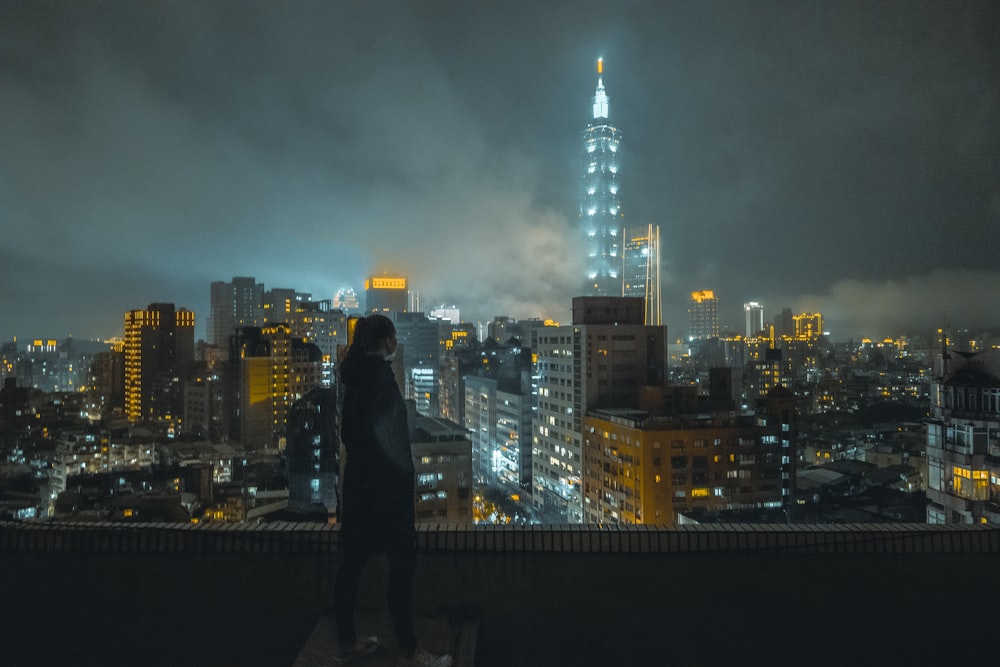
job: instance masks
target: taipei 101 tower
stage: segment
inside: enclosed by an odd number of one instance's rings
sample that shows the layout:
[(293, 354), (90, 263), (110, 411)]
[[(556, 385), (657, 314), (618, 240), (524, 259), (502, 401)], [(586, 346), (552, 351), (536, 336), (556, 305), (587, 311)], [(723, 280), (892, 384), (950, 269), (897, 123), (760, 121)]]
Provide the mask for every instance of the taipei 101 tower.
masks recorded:
[(603, 58), (597, 61), (598, 80), (593, 101), (593, 117), (583, 132), (583, 149), (581, 179), (580, 220), (587, 254), (585, 294), (596, 296), (621, 296), (623, 291), (622, 268), (622, 244), (623, 214), (618, 193), (619, 151), (621, 132), (609, 122), (609, 102), (603, 83)]

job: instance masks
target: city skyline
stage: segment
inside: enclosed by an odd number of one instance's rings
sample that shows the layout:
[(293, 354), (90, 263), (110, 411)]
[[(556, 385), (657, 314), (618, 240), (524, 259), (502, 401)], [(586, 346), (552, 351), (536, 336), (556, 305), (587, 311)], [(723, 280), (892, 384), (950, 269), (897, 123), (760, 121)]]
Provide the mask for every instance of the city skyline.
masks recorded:
[(835, 339), (1000, 323), (1000, 271), (994, 258), (1000, 232), (1000, 56), (993, 44), (1000, 13), (991, 3), (767, 4), (664, 5), (637, 1), (609, 13), (595, 3), (380, 4), (375, 6), (244, 3), (145, 5), (112, 2), (96, 8), (58, 2), (7, 2), (0, 10), (0, 206), (3, 216), (0, 340), (122, 335), (124, 312), (160, 301), (195, 311), (197, 337), (205, 337), (211, 282), (246, 276), (325, 299), (347, 284), (360, 293), (365, 275), (386, 271), (406, 275), (425, 303), (456, 303), (466, 319), (549, 317), (568, 323), (571, 298), (579, 293), (577, 181), (580, 131), (591, 115), (595, 61), (604, 58), (604, 81), (625, 146), (626, 225), (660, 224), (662, 232), (663, 319), (672, 340), (684, 332), (688, 294), (711, 289), (719, 296), (721, 323), (741, 332), (744, 302), (760, 301), (768, 321), (782, 308), (821, 313)]

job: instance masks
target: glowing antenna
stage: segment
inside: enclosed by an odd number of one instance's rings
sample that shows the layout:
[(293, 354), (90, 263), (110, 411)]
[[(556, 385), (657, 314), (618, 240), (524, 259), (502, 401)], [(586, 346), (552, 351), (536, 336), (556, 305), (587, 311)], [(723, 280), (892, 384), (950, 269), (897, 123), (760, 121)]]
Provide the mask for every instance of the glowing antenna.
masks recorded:
[(603, 58), (599, 58), (597, 62), (597, 73), (602, 75), (603, 71)]

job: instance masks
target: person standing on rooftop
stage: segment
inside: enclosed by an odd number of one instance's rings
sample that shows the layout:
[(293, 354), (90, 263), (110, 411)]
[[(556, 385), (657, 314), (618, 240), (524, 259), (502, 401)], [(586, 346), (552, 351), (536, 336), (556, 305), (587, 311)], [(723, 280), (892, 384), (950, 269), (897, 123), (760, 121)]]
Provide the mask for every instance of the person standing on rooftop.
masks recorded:
[(340, 520), (341, 528), (341, 561), (334, 588), (334, 608), (338, 641), (334, 662), (343, 666), (378, 649), (378, 637), (357, 638), (354, 623), (355, 608), (362, 571), (371, 556), (385, 552), (389, 562), (388, 607), (400, 652), (399, 667), (451, 667), (453, 661), (450, 655), (436, 655), (419, 646), (414, 628), (412, 595), (416, 561), (416, 539), (414, 505), (415, 470), (412, 458), (406, 406), (389, 364), (397, 349), (395, 328), (390, 318), (375, 313), (356, 322), (353, 341), (341, 366), (340, 376), (345, 389), (342, 413), (341, 436), (346, 452)]

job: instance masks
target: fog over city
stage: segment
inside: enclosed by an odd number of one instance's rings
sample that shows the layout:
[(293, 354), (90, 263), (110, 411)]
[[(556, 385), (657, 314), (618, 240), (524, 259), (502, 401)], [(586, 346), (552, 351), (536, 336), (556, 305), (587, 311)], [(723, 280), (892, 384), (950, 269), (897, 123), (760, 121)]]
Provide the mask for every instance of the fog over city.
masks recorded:
[(603, 57), (611, 121), (623, 132), (620, 183), (626, 224), (661, 226), (665, 321), (673, 339), (686, 330), (687, 295), (693, 290), (713, 289), (721, 300), (721, 322), (741, 331), (742, 302), (761, 301), (769, 319), (781, 308), (821, 312), (834, 339), (1000, 324), (1000, 6), (994, 2), (679, 2), (188, 2), (69, 2), (8, 1), (0, 5), (0, 339), (120, 336), (124, 311), (162, 300), (196, 311), (198, 337), (204, 337), (210, 282), (242, 275), (328, 299), (344, 285), (362, 292), (365, 275), (383, 271), (406, 274), (425, 307), (455, 302), (467, 321), (502, 315), (569, 320), (570, 297), (580, 293), (583, 269), (577, 222), (580, 134), (589, 119), (598, 57)]

